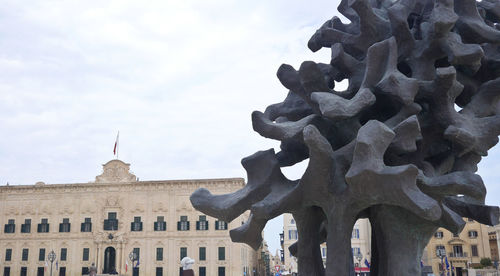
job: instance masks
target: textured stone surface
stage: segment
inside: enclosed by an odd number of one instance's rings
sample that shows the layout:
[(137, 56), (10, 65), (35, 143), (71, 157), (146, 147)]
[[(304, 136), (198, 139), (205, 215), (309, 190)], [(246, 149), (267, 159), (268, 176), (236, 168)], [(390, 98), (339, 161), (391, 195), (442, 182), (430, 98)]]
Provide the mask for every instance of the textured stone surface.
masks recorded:
[[(212, 195), (209, 191), (200, 189), (191, 196), (193, 207), (219, 219), (231, 220), (246, 210), (252, 211), (249, 220), (231, 232), (232, 241), (245, 242), (257, 249), (262, 239), (261, 232), (267, 221), (285, 212), (294, 214), (300, 240), (289, 249), (298, 258), (300, 275), (353, 275), (353, 260), (350, 247), (351, 230), (357, 218), (368, 217), (373, 227), (371, 275), (419, 275), (422, 251), (435, 230), (440, 226), (456, 233), (464, 228), (463, 216), (490, 225), (498, 221), (499, 207), (484, 205), (486, 190), (480, 176), (476, 174), (478, 163), (497, 142), (500, 129), (500, 3), (493, 0), (398, 0), (341, 0), (338, 10), (351, 21), (345, 25), (337, 16), (323, 24), (307, 43), (312, 52), (328, 47), (333, 54), (329, 63), (304, 62), (298, 70), (285, 64), (278, 69), (277, 78), (289, 91), (284, 102), (271, 105), (263, 113), (257, 111), (252, 114), (253, 129), (261, 135), (281, 142), (281, 151), (267, 150), (242, 159), (248, 174), (248, 183), (244, 189), (229, 195)], [(282, 175), (280, 168), (293, 165), (308, 158), (308, 166), (301, 179), (293, 181)], [(326, 270), (322, 266), (319, 244), (326, 241), (328, 245)], [(335, 81), (349, 79), (346, 91), (335, 91)]]

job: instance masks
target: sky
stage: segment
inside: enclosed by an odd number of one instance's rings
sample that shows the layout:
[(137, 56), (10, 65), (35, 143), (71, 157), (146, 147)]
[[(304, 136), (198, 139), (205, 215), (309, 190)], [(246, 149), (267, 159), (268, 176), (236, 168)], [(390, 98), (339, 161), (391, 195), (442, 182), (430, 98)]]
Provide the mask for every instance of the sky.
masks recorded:
[[(193, 179), (236, 177), (247, 177), (239, 161), (259, 150), (280, 147), (277, 142), (262, 137), (252, 130), (250, 117), (253, 110), (263, 111), (268, 105), (283, 101), (288, 91), (276, 79), (276, 71), (283, 62), (298, 68), (303, 60), (329, 63), (330, 51), (325, 49), (313, 54), (307, 47), (307, 41), (324, 22), (337, 14), (338, 1), (261, 0), (245, 1), (227, 0), (193, 1), (187, 0), (163, 1), (30, 1), (4, 0), (0, 6), (0, 150), (0, 185), (34, 184), (38, 181), (49, 183), (79, 183), (92, 181), (102, 170), (101, 165), (114, 158), (113, 147), (118, 130), (120, 134), (119, 159), (131, 164), (131, 170), (142, 180)], [(486, 200), (489, 205), (499, 205), (500, 189), (497, 180), (500, 175), (500, 149), (494, 148), (480, 165), (480, 172), (489, 192)], [(282, 230), (282, 218), (278, 217), (266, 225), (265, 238), (273, 254), (279, 247), (279, 234)], [(295, 168), (288, 168), (283, 171), (291, 179), (299, 178), (306, 167), (304, 161)]]

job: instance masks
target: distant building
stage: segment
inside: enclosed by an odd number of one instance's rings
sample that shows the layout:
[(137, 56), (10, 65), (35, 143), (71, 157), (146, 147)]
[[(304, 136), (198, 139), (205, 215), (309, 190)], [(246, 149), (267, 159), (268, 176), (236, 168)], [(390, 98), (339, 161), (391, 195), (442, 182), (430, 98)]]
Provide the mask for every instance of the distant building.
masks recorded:
[[(479, 223), (471, 219), (465, 218), (466, 224), (463, 230), (460, 234), (456, 235), (443, 228), (439, 228), (431, 239), (426, 247), (423, 260), (424, 265), (432, 266), (433, 273), (438, 276), (443, 270), (446, 271), (446, 260), (448, 263), (448, 270), (456, 276), (466, 275), (466, 269), (480, 267), (480, 262), (481, 258), (491, 258), (490, 242), (488, 232), (488, 226)], [(441, 253), (444, 258), (441, 258)]]
[[(50, 265), (48, 258), (49, 252), (54, 251), (56, 258), (53, 263), (53, 275), (86, 275), (90, 266), (95, 263), (98, 274), (115, 272), (125, 275), (179, 275), (181, 258), (188, 256), (195, 260), (194, 271), (197, 276), (211, 276), (256, 275), (256, 252), (247, 245), (231, 242), (228, 229), (240, 226), (247, 217), (246, 213), (229, 223), (207, 216), (195, 210), (190, 204), (189, 197), (197, 188), (206, 187), (216, 194), (225, 194), (239, 189), (245, 185), (243, 178), (183, 180), (139, 181), (129, 170), (130, 165), (118, 160), (113, 160), (103, 165), (103, 173), (90, 183), (60, 184), (11, 185), (0, 187), (0, 223), (4, 226), (0, 234), (0, 266), (3, 270), (3, 275), (40, 276), (49, 275)], [(130, 258), (135, 254), (137, 258), (132, 262)]]
[(271, 254), (265, 241), (263, 241), (261, 246), (258, 251), (258, 262), (256, 275), (259, 276), (272, 276), (271, 271)]
[[(371, 227), (368, 219), (359, 219), (354, 225), (351, 238), (351, 246), (353, 254), (353, 262), (355, 266), (355, 269), (361, 276), (368, 275), (369, 269), (367, 265), (371, 263), (371, 256), (370, 252), (371, 248)], [(289, 246), (296, 242), (298, 239), (297, 227), (292, 215), (287, 213), (283, 215), (283, 229), (281, 245), (282, 243), (282, 255), (284, 266), (286, 271), (292, 274), (297, 272), (297, 260), (288, 250)], [(323, 259), (323, 263), (326, 267), (327, 248), (325, 243), (320, 245), (321, 254)], [(359, 255), (361, 259), (355, 257)]]

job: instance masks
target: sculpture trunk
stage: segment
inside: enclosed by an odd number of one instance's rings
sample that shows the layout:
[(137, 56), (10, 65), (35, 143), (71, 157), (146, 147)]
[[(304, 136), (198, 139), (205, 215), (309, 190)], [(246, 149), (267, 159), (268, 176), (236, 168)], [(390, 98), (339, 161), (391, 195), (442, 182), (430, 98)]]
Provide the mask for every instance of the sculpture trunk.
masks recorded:
[(327, 251), (326, 276), (346, 276), (344, 275), (354, 276), (351, 243), (352, 230), (355, 222), (355, 214), (352, 214), (347, 210), (346, 206), (338, 206), (332, 208), (331, 212), (328, 215), (328, 223), (327, 230), (328, 234), (327, 239)]
[(318, 207), (310, 207), (305, 210), (293, 213), (294, 218), (297, 222), (297, 228), (300, 237), (305, 237), (298, 240), (298, 246), (299, 250), (297, 251), (298, 265), (298, 274), (302, 276), (311, 275), (324, 276), (325, 272), (320, 249), (320, 245), (323, 241), (321, 240), (320, 229), (321, 224), (324, 219), (324, 214)]
[(421, 261), (423, 249), (424, 249), (437, 227), (427, 224), (423, 224), (422, 220), (411, 213), (398, 207), (384, 206), (376, 206), (371, 208), (370, 213), (370, 220), (372, 227), (372, 236), (377, 238), (372, 239), (372, 254), (377, 254), (372, 257), (371, 275), (376, 276), (400, 276), (421, 275)]

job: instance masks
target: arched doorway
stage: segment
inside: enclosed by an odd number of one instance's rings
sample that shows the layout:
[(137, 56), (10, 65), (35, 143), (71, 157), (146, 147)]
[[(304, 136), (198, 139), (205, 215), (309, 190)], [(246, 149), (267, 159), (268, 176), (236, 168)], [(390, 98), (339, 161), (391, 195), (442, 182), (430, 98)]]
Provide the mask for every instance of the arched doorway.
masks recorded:
[(115, 264), (116, 250), (112, 247), (108, 247), (105, 249), (104, 256), (104, 266), (103, 273), (108, 274), (114, 271), (116, 271), (116, 262)]

